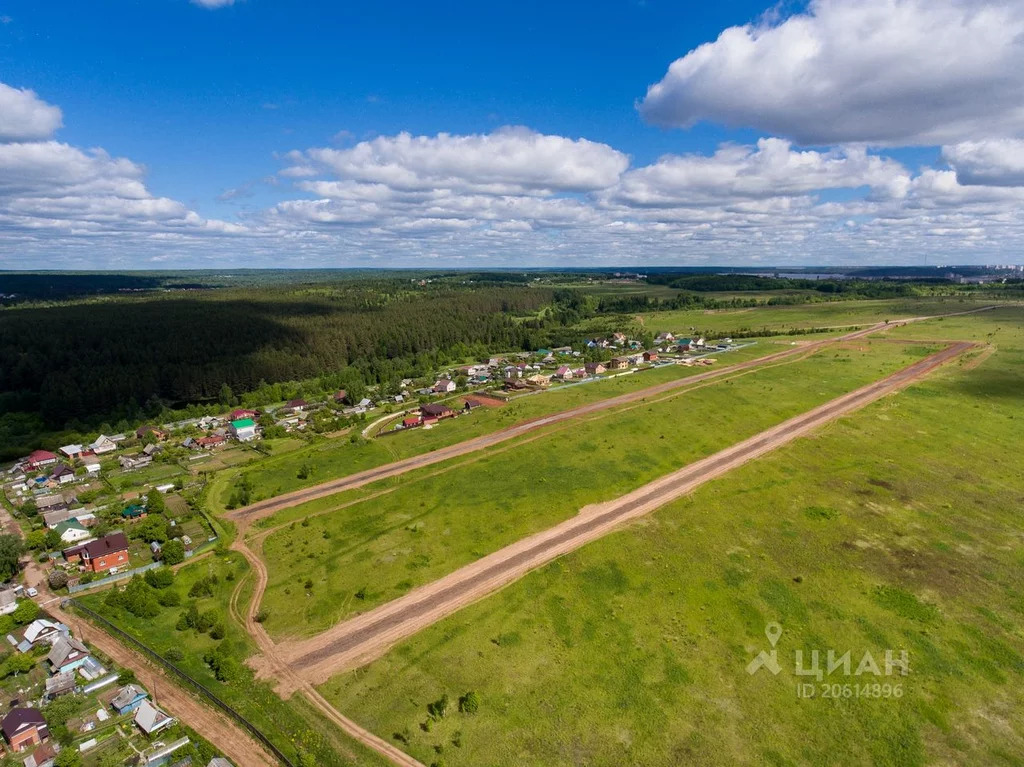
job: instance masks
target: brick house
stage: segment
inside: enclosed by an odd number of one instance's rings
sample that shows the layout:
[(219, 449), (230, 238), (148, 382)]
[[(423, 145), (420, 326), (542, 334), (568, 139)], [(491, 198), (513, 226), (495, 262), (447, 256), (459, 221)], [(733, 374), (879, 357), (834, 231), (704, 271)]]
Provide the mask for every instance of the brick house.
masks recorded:
[(95, 572), (102, 572), (114, 567), (121, 567), (129, 563), (128, 542), (123, 532), (116, 532), (102, 538), (67, 549), (63, 552), (65, 559), (70, 562), (80, 561), (85, 569)]
[(34, 708), (12, 708), (0, 723), (3, 734), (13, 752), (19, 752), (41, 743), (49, 737), (49, 732), (47, 724), (40, 711)]

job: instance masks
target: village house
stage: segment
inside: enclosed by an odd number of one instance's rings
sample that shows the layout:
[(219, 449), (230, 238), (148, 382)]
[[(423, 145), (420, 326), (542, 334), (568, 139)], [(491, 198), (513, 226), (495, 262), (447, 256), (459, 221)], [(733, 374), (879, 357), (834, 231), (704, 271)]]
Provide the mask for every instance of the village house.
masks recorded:
[(132, 504), (121, 510), (121, 517), (130, 521), (135, 521), (143, 518), (147, 515), (145, 506), (136, 504)]
[(57, 533), (64, 544), (68, 545), (83, 541), (89, 538), (90, 534), (84, 525), (75, 518), (70, 518), (58, 524), (53, 528)]
[(123, 532), (115, 532), (104, 537), (63, 550), (65, 560), (72, 563), (80, 561), (82, 566), (87, 570), (94, 572), (102, 572), (114, 567), (120, 567), (129, 563), (128, 542)]
[(101, 435), (90, 445), (90, 449), (94, 454), (99, 455), (115, 451), (117, 448), (117, 444), (112, 438), (105, 435)]
[(309, 406), (309, 404), (306, 400), (299, 398), (301, 399), (294, 399), (287, 402), (284, 409), (293, 413), (302, 412), (306, 410)]
[(93, 475), (99, 473), (101, 466), (100, 459), (95, 455), (80, 455), (80, 460), (88, 475)]
[(76, 685), (76, 679), (73, 671), (66, 671), (54, 675), (46, 680), (45, 687), (45, 694), (48, 699), (52, 699), (73, 692)]
[(421, 417), (424, 424), (430, 424), (435, 423), (441, 419), (453, 417), (456, 415), (456, 411), (445, 405), (432, 403), (420, 406)]
[(554, 376), (559, 379), (564, 380), (571, 380), (573, 377), (573, 371), (569, 366), (563, 365), (558, 368), (555, 372)]
[(4, 589), (0, 591), (0, 615), (6, 615), (14, 612), (17, 608), (17, 593), (12, 589)]
[(615, 370), (626, 369), (629, 365), (628, 360), (624, 357), (613, 357), (608, 364), (608, 370)]
[(11, 709), (0, 723), (3, 734), (13, 752), (20, 752), (40, 744), (50, 736), (47, 724), (41, 712), (35, 708), (25, 708), (17, 707)]
[(195, 448), (203, 450), (211, 450), (226, 443), (226, 437), (221, 434), (215, 434), (194, 439), (193, 443)]
[(59, 464), (50, 476), (50, 480), (62, 485), (71, 483), (75, 481), (75, 474), (73, 469), (65, 464)]
[(605, 373), (607, 369), (604, 364), (597, 362), (591, 362), (589, 363), (585, 363), (584, 369), (588, 375), (599, 375)]
[(138, 726), (141, 731), (147, 735), (151, 735), (170, 726), (175, 720), (147, 700), (143, 700), (135, 710), (134, 723)]
[(247, 409), (236, 409), (231, 412), (229, 420), (232, 421), (243, 419), (256, 419), (259, 415), (258, 411)]
[(121, 715), (134, 711), (148, 698), (148, 693), (142, 688), (134, 684), (128, 684), (120, 689), (113, 698), (110, 705)]
[[(43, 506), (39, 506), (37, 499), (37, 505), (42, 513), (43, 521), (47, 528), (53, 529), (61, 523), (74, 517), (73, 512), (67, 508), (67, 504), (62, 502), (60, 505), (49, 505), (44, 512)], [(49, 496), (52, 498), (61, 496)]]
[(474, 409), (485, 406), (480, 400), (473, 398), (468, 398), (464, 400), (463, 410), (466, 412), (470, 412)]
[(655, 339), (655, 344), (661, 344), (675, 340), (675, 336), (669, 332), (662, 332), (657, 335)]
[(525, 381), (517, 379), (508, 379), (503, 384), (503, 389), (510, 391), (519, 391), (529, 389), (530, 387)]
[(332, 395), (335, 403), (340, 404), (344, 403), (346, 400), (348, 395), (346, 390), (342, 389), (343, 390), (339, 390)]
[(230, 427), (232, 435), (239, 441), (244, 442), (250, 441), (256, 439), (257, 435), (255, 422), (250, 418), (244, 418), (238, 420), (232, 421)]
[(131, 471), (148, 466), (153, 462), (152, 456), (143, 453), (140, 453), (128, 456), (119, 456), (118, 461), (123, 470), (127, 471)]
[(59, 511), (68, 509), (69, 501), (65, 496), (60, 494), (39, 496), (35, 498), (36, 506), (39, 511), (44, 514), (49, 511)]
[(404, 418), (402, 422), (402, 427), (407, 429), (408, 428), (414, 428), (420, 426), (422, 422), (419, 416), (413, 416)]
[(51, 664), (52, 674), (74, 671), (84, 664), (89, 655), (89, 651), (83, 643), (71, 636), (63, 636), (56, 641), (46, 659)]
[(42, 468), (57, 463), (58, 459), (57, 455), (51, 452), (39, 449), (32, 452), (24, 461), (26, 468), (31, 471), (37, 471)]
[(149, 436), (151, 436), (158, 441), (165, 441), (168, 437), (168, 433), (165, 431), (155, 426), (147, 424), (139, 427), (135, 433), (136, 438), (141, 440), (145, 439)]
[(622, 344), (626, 342), (627, 338), (626, 334), (620, 332), (616, 332), (612, 334), (612, 341), (617, 344)]
[[(63, 633), (60, 625), (46, 619), (36, 619), (26, 627), (23, 636), (23, 643), (17, 648), (22, 652), (27, 652), (33, 647), (43, 643), (53, 644)], [(23, 644), (26, 649), (21, 649)]]
[(455, 391), (457, 387), (454, 381), (450, 379), (439, 379), (434, 385), (432, 391), (437, 394), (447, 393), (451, 393)]
[(650, 350), (643, 353), (642, 357), (645, 362), (654, 362), (658, 360), (658, 353), (652, 350)]
[(79, 456), (83, 451), (83, 446), (76, 444), (71, 444), (59, 448), (59, 452), (63, 453), (67, 458), (74, 458)]

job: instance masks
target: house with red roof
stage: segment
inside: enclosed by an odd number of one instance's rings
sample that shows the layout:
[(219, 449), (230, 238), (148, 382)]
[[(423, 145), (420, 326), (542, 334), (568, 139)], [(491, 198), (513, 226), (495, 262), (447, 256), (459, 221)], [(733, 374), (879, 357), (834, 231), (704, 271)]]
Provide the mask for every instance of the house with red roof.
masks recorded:
[(54, 453), (44, 450), (39, 449), (34, 451), (25, 459), (25, 463), (28, 468), (32, 470), (37, 470), (43, 467), (54, 464), (58, 461), (58, 456)]
[(63, 550), (63, 555), (66, 561), (71, 562), (80, 561), (86, 570), (97, 572), (102, 572), (114, 567), (121, 567), (127, 565), (129, 560), (128, 542), (123, 532), (118, 531), (98, 539)]

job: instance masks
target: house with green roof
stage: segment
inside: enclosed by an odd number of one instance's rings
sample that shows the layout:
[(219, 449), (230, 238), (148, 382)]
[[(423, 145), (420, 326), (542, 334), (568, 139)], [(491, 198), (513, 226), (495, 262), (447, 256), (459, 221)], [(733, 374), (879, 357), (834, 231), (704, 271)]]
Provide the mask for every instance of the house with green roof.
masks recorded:
[(56, 525), (54, 529), (60, 537), (61, 541), (67, 544), (72, 544), (89, 538), (91, 535), (85, 526), (75, 518), (71, 518)]
[(146, 510), (145, 506), (137, 504), (133, 504), (128, 506), (121, 511), (121, 516), (124, 518), (133, 520), (142, 518), (142, 517), (146, 516)]
[(255, 422), (250, 417), (231, 421), (231, 431), (234, 437), (239, 441), (251, 441), (257, 437)]

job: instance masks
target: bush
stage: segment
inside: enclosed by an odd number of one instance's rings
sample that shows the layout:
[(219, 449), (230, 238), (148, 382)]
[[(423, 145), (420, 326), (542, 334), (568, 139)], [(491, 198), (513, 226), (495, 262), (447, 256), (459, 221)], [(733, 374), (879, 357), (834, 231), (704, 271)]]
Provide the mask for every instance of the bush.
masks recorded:
[(51, 589), (55, 590), (66, 587), (68, 582), (68, 574), (62, 570), (55, 569), (48, 574), (48, 583)]
[(144, 576), (146, 583), (155, 589), (166, 589), (173, 585), (174, 581), (174, 575), (172, 571), (166, 567), (162, 567), (147, 571)]
[(179, 592), (172, 590), (165, 590), (157, 593), (156, 598), (159, 604), (165, 607), (175, 607), (180, 606), (182, 599)]
[(30, 600), (21, 600), (11, 616), (14, 621), (17, 625), (27, 625), (37, 618), (40, 610), (39, 606), (34, 602)]
[(214, 649), (207, 652), (204, 656), (204, 660), (214, 673), (216, 680), (223, 682), (229, 682), (239, 678), (241, 671), (241, 667), (237, 660), (229, 655), (228, 650), (223, 642)]
[(214, 593), (214, 587), (218, 582), (216, 576), (204, 576), (193, 584), (188, 593), (188, 596), (193, 598), (212, 597)]
[(428, 704), (427, 709), (431, 717), (438, 720), (444, 718), (448, 712), (450, 704), (447, 694), (443, 694), (438, 700)]
[(479, 709), (479, 699), (477, 693), (474, 691), (469, 691), (459, 698), (459, 711), (468, 714), (475, 714)]
[(217, 622), (210, 630), (210, 636), (212, 639), (219, 640), (223, 639), (226, 633), (225, 625), (221, 622)]
[(162, 559), (165, 564), (171, 566), (179, 564), (185, 560), (185, 551), (183, 542), (176, 539), (168, 541), (163, 545), (162, 552)]
[(171, 648), (166, 651), (164, 656), (167, 660), (175, 663), (179, 662), (184, 659), (184, 652), (177, 648)]

